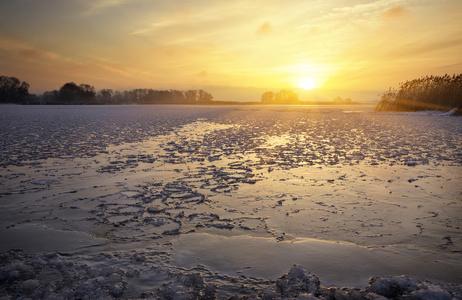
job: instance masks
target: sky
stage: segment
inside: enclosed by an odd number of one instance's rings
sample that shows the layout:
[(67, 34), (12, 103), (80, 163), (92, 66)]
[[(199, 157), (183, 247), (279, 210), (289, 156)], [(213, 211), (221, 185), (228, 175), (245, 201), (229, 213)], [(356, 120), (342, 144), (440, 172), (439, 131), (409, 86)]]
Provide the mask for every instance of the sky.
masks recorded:
[(95, 0), (0, 0), (0, 75), (13, 76), (30, 83), (30, 92), (35, 93), (58, 89), (66, 82), (91, 84), (97, 90), (103, 89), (126, 90), (137, 88), (170, 89), (204, 89), (212, 93), (216, 100), (259, 101), (263, 92), (291, 89), (298, 93), (301, 100), (331, 100), (337, 96), (358, 101), (376, 101), (380, 93), (405, 81), (427, 75), (462, 74), (462, 0), (381, 0), (373, 1), (351, 0)]

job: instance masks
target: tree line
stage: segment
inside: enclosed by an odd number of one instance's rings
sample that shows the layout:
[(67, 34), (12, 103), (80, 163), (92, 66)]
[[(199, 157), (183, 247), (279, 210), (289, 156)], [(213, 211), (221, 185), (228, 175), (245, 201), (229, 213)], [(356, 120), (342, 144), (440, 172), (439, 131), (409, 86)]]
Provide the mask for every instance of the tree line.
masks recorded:
[(298, 104), (300, 101), (298, 97), (298, 94), (290, 90), (283, 89), (278, 92), (275, 93), (271, 91), (268, 91), (262, 94), (261, 98), (261, 102), (264, 104)]
[(398, 89), (391, 88), (380, 96), (380, 99), (376, 106), (376, 111), (411, 111), (434, 110), (447, 111), (455, 109), (459, 115), (462, 109), (462, 74), (451, 76), (447, 74), (443, 76), (427, 76), (405, 82), (400, 84)]
[(29, 90), (29, 85), (27, 82), (21, 81), (16, 77), (0, 76), (0, 103), (19, 103), (25, 101), (30, 97)]
[(73, 82), (65, 83), (59, 90), (47, 91), (40, 95), (29, 94), (29, 84), (14, 77), (0, 76), (0, 103), (35, 104), (186, 104), (209, 103), (213, 102), (213, 95), (201, 89), (197, 90), (173, 90), (135, 89), (127, 91), (121, 91), (109, 89), (103, 89), (97, 92), (94, 87), (88, 84), (77, 84)]
[(271, 91), (264, 92), (261, 97), (261, 103), (264, 104), (322, 104), (355, 104), (351, 98), (346, 98), (344, 99), (338, 96), (331, 101), (333, 102), (327, 102), (325, 103), (321, 102), (303, 101), (299, 100), (298, 94), (290, 90), (283, 89), (276, 93)]

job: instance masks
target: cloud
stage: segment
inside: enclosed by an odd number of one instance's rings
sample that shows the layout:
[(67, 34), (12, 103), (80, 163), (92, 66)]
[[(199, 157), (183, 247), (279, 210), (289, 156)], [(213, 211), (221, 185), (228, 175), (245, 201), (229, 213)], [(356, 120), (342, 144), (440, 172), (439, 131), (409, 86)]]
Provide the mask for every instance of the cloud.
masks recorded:
[(117, 84), (117, 81), (130, 84), (138, 82), (142, 83), (149, 82), (154, 79), (160, 79), (150, 75), (143, 75), (144, 69), (141, 68), (128, 66), (118, 63), (106, 58), (100, 58), (96, 56), (87, 56), (78, 60), (73, 59), (65, 55), (44, 49), (18, 38), (2, 35), (0, 35), (0, 68), (7, 74), (18, 74), (17, 76), (30, 83), (32, 88), (41, 92), (47, 89), (55, 89), (65, 81), (78, 81), (89, 82), (93, 85), (98, 86), (105, 87)]
[(407, 9), (401, 6), (396, 6), (385, 10), (381, 15), (382, 19), (387, 20), (393, 19), (400, 18), (408, 14), (409, 12)]
[(441, 60), (451, 56), (455, 58), (460, 57), (460, 49), (462, 49), (462, 39), (457, 36), (453, 37), (444, 35), (439, 39), (417, 43), (411, 43), (407, 45), (405, 50), (401, 48), (397, 49), (393, 52), (389, 53), (387, 58), (403, 58), (411, 60), (412, 59), (421, 56), (426, 57), (428, 56), (437, 58), (441, 56)]
[(83, 15), (87, 16), (96, 14), (101, 12), (108, 8), (119, 6), (126, 3), (126, 2), (130, 2), (130, 0), (89, 0), (91, 1), (84, 0), (84, 4), (86, 4), (86, 9), (83, 14)]
[(270, 32), (271, 31), (271, 27), (269, 23), (267, 22), (263, 24), (259, 27), (258, 34), (263, 35), (264, 35)]
[(208, 74), (207, 71), (203, 70), (201, 72), (197, 73), (197, 76), (203, 78), (207, 77)]
[(57, 54), (53, 52), (42, 49), (24, 42), (22, 40), (5, 36), (1, 36), (0, 41), (0, 47), (6, 54), (6, 55), (12, 59), (16, 58), (25, 61), (34, 61), (38, 62), (45, 61), (59, 61), (64, 59)]

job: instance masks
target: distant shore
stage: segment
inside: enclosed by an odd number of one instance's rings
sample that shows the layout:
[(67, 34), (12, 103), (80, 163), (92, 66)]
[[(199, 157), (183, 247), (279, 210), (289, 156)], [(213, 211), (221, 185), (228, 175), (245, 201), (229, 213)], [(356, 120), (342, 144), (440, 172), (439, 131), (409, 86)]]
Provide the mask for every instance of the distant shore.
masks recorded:
[(43, 106), (52, 105), (248, 105), (271, 106), (288, 106), (311, 105), (338, 105), (342, 106), (355, 105), (374, 105), (374, 103), (361, 102), (339, 103), (331, 101), (300, 101), (296, 103), (273, 103), (269, 104), (256, 101), (227, 101), (216, 100), (212, 101), (207, 101), (199, 102), (201, 101), (191, 102), (176, 102), (142, 103), (130, 103), (126, 102), (116, 103), (81, 103), (77, 102), (49, 103), (2, 103), (0, 104), (19, 105), (45, 105)]

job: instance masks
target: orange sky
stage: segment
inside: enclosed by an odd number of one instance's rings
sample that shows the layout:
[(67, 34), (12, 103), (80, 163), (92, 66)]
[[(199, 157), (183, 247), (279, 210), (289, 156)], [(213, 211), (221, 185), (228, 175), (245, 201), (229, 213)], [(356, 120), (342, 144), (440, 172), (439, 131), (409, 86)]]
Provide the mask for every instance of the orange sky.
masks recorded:
[[(349, 97), (359, 101), (375, 101), (379, 93), (403, 81), (426, 75), (462, 73), (462, 0), (388, 0), (370, 1), (234, 0), (230, 1), (180, 0), (163, 1), (143, 0), (8, 0), (0, 2), (0, 75), (14, 76), (29, 83), (31, 92), (40, 93), (46, 90), (58, 89), (67, 82), (92, 84), (96, 89), (109, 88), (123, 90), (135, 88), (174, 89), (202, 88), (212, 93), (216, 100), (259, 100), (263, 91), (289, 88), (298, 92), (302, 100), (331, 100), (336, 96)], [(298, 87), (302, 78), (314, 78), (316, 89), (305, 92)]]

